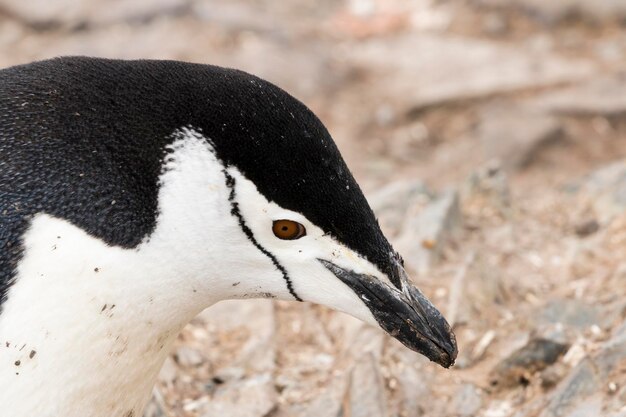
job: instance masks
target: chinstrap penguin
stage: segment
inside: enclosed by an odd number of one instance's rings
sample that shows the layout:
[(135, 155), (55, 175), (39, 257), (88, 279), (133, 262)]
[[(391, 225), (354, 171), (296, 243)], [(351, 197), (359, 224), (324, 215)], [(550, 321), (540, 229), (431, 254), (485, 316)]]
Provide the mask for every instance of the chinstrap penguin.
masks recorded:
[(0, 416), (5, 417), (140, 417), (162, 364), (181, 328), (203, 309), (223, 299), (265, 297), (319, 303), (379, 326), (408, 347), (447, 368), (453, 364), (457, 353), (454, 335), (443, 317), (408, 279), (401, 259), (383, 235), (373, 213), (325, 127), (303, 104), (272, 84), (244, 72), (212, 66), (170, 61), (123, 61), (70, 56), (0, 70)]

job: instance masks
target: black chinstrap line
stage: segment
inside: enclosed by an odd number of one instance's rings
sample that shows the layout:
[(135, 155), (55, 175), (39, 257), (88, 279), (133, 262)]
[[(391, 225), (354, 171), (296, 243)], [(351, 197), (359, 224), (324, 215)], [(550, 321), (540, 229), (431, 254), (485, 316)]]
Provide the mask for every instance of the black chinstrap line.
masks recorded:
[(239, 209), (239, 205), (235, 200), (235, 178), (229, 174), (226, 169), (223, 170), (226, 180), (226, 185), (230, 188), (229, 201), (231, 205), (231, 214), (236, 217), (243, 232), (255, 247), (270, 259), (273, 264), (281, 273), (286, 282), (287, 288), (291, 295), (298, 301), (303, 301), (296, 293), (293, 287), (293, 284), (285, 268), (281, 265), (273, 254), (267, 250), (256, 240), (252, 231), (246, 224)]

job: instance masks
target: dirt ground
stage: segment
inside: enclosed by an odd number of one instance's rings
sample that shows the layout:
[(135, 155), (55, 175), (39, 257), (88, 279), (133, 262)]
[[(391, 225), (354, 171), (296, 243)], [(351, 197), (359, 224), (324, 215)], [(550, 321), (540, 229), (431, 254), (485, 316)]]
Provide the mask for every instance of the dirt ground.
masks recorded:
[(390, 239), (405, 257), (414, 281), (453, 323), (460, 351), (455, 368), (441, 369), (382, 333), (344, 315), (314, 305), (263, 300), (229, 301), (210, 308), (185, 328), (163, 370), (146, 416), (191, 417), (237, 416), (248, 417), (388, 417), (446, 416), (523, 417), (626, 416), (626, 81), (626, 1), (620, 0), (447, 0), (360, 0), (342, 1), (198, 0), (32, 1), (0, 0), (0, 67), (61, 55), (178, 59), (240, 68), (272, 81), (306, 103), (324, 121), (370, 201)]

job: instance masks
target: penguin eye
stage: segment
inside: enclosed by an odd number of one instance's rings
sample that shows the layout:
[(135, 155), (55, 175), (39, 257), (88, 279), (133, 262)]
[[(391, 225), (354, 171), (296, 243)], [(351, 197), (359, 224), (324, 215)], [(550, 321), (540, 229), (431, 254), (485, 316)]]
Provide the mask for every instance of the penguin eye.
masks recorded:
[(305, 227), (301, 224), (297, 222), (289, 220), (277, 220), (273, 222), (273, 232), (278, 239), (289, 240), (293, 240), (298, 239), (306, 235), (306, 231)]

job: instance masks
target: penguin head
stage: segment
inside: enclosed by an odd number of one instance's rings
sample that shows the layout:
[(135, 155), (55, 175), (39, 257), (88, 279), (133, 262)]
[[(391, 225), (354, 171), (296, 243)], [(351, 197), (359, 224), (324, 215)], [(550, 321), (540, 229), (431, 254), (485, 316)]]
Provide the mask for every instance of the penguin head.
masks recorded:
[[(365, 205), (352, 204), (355, 197), (337, 192), (333, 197), (327, 182), (334, 170), (328, 167), (327, 177), (302, 191), (314, 193), (321, 211), (325, 203), (327, 212), (319, 214), (326, 219), (339, 207), (351, 207), (352, 211), (346, 210), (345, 218), (330, 222), (322, 221), (302, 203), (287, 207), (267, 198), (252, 181), (246, 178), (237, 168), (227, 168), (227, 182), (230, 189), (231, 214), (235, 216), (240, 229), (232, 232), (245, 235), (254, 252), (261, 252), (268, 258), (259, 264), (254, 258), (247, 258), (250, 249), (238, 251), (239, 261), (252, 263), (254, 267), (248, 276), (237, 275), (237, 280), (251, 280), (258, 296), (269, 296), (289, 300), (306, 301), (324, 305), (380, 327), (408, 347), (426, 356), (431, 360), (445, 367), (453, 365), (457, 352), (455, 338), (448, 324), (441, 314), (421, 292), (409, 282), (401, 256), (394, 251), (382, 234), (370, 209)], [(250, 297), (249, 289), (252, 285), (236, 286), (231, 298)], [(343, 240), (339, 236), (349, 239), (354, 231), (361, 229), (362, 240)], [(350, 177), (348, 186), (359, 189)], [(356, 246), (348, 246), (347, 241)]]
[[(230, 207), (239, 229), (231, 232), (247, 238), (249, 251), (263, 254), (267, 259), (260, 268), (280, 279), (257, 281), (260, 293), (268, 292), (280, 298), (318, 303), (349, 314), (380, 327), (407, 346), (445, 367), (453, 365), (457, 352), (455, 337), (442, 315), (408, 279), (401, 257), (392, 247), (381, 231), (376, 218), (327, 130), (315, 115), (301, 103), (274, 85), (244, 73), (228, 71), (220, 107), (198, 120), (212, 120), (201, 127), (202, 134), (210, 140), (218, 157), (223, 163)], [(239, 255), (244, 258), (248, 252), (241, 250)], [(255, 280), (258, 276), (253, 275), (243, 279)]]

